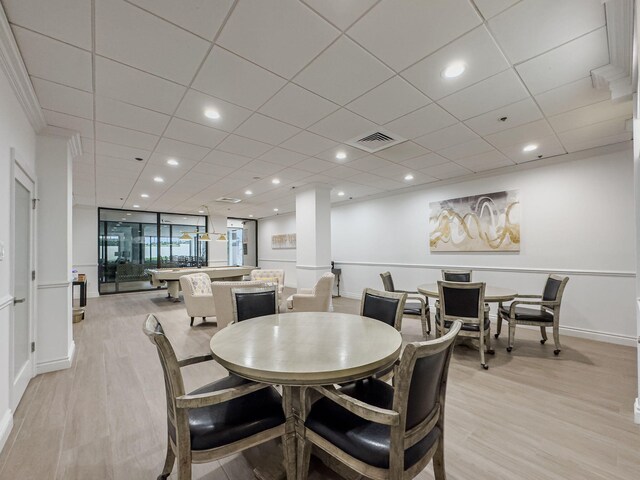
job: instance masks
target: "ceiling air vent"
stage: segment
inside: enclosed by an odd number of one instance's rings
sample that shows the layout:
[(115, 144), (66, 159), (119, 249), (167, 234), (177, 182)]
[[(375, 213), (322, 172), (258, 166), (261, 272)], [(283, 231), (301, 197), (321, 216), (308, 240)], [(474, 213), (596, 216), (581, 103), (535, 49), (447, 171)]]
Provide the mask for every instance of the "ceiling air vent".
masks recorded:
[(235, 204), (241, 202), (241, 199), (228, 197), (221, 197), (217, 199), (216, 198), (216, 202), (228, 203)]
[(361, 149), (370, 153), (373, 153), (403, 142), (407, 140), (387, 130), (379, 128), (365, 133), (345, 142), (348, 145)]

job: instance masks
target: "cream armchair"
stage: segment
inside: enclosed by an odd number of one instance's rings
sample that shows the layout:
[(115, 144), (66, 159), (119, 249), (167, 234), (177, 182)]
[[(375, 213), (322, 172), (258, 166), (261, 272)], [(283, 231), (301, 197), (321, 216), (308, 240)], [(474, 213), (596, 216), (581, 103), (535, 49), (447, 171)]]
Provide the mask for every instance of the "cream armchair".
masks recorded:
[(329, 311), (331, 300), (333, 285), (335, 277), (333, 273), (324, 273), (312, 289), (300, 289), (298, 293), (290, 296), (287, 300), (287, 307), (288, 311), (305, 312), (325, 312)]
[(285, 275), (284, 270), (280, 269), (256, 269), (251, 271), (250, 276), (251, 281), (259, 281), (267, 283), (271, 283), (278, 282), (278, 291), (279, 295), (282, 295), (284, 288), (284, 279)]
[(191, 321), (190, 325), (193, 327), (194, 317), (202, 317), (205, 322), (207, 317), (211, 317), (215, 316), (215, 308), (211, 285), (211, 281), (209, 275), (202, 273), (197, 273), (181, 276), (179, 280), (183, 294), (187, 314), (191, 317)]
[(233, 299), (231, 293), (232, 288), (257, 287), (263, 287), (267, 285), (262, 281), (214, 281), (211, 285), (213, 296), (213, 302), (215, 306), (217, 324), (219, 329), (223, 328), (233, 321)]

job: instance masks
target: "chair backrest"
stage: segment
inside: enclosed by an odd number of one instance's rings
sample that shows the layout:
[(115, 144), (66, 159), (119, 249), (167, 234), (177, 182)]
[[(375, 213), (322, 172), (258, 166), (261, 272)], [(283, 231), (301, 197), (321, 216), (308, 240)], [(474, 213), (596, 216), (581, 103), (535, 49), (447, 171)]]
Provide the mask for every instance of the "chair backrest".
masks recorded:
[(553, 301), (561, 303), (562, 296), (567, 283), (569, 280), (569, 276), (561, 276), (550, 274), (546, 282), (542, 297), (542, 301)]
[(318, 297), (327, 298), (327, 300), (330, 300), (333, 288), (334, 281), (335, 275), (331, 273), (324, 273), (318, 280), (316, 284), (313, 288), (313, 294)]
[(388, 271), (380, 274), (380, 276), (382, 280), (383, 286), (385, 291), (390, 292), (395, 292), (395, 288), (391, 273)]
[(418, 435), (417, 440), (426, 436), (436, 426), (442, 429), (444, 425), (444, 406), (449, 365), (456, 338), (462, 326), (462, 321), (454, 321), (447, 334), (434, 340), (408, 343), (403, 351), (399, 366), (394, 378), (394, 394), (393, 409), (401, 413), (399, 432), (392, 433), (392, 443), (394, 439), (394, 433), (398, 436), (402, 435), (406, 440), (411, 434)]
[(284, 286), (284, 279), (285, 273), (283, 269), (255, 269), (250, 272), (250, 276), (251, 280), (256, 280), (264, 282), (277, 282), (279, 286)]
[(278, 299), (278, 291), (276, 286), (267, 286), (269, 287), (247, 288), (233, 288), (231, 291), (233, 303), (233, 311), (234, 323), (253, 318), (277, 313)]
[(382, 321), (395, 328), (400, 332), (403, 313), (407, 297), (407, 293), (392, 292), (388, 292), (365, 288), (362, 295), (360, 315)]
[(212, 296), (211, 280), (208, 274), (204, 273), (195, 273), (193, 274), (184, 275), (179, 278), (181, 288), (184, 294), (192, 297), (203, 296)]
[(212, 285), (213, 301), (215, 306), (216, 318), (216, 322), (219, 329), (224, 327), (233, 322), (233, 299), (231, 293), (232, 288), (243, 288), (262, 287), (266, 286), (265, 282), (257, 281), (214, 281)]
[(472, 282), (472, 270), (442, 270), (442, 278), (444, 281), (455, 282)]
[(440, 316), (443, 322), (461, 319), (464, 323), (475, 324), (479, 324), (484, 321), (484, 303), (485, 283), (481, 282), (452, 282), (438, 281), (438, 285), (440, 306)]

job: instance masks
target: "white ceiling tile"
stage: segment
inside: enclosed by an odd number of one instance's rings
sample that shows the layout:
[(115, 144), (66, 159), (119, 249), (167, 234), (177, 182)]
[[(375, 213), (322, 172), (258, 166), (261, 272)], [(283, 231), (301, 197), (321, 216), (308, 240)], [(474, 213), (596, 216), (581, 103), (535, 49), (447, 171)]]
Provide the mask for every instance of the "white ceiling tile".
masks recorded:
[(535, 151), (525, 152), (523, 150), (524, 143), (517, 144), (505, 147), (501, 147), (499, 150), (509, 158), (517, 163), (522, 163), (548, 157), (565, 154), (566, 152), (564, 148), (555, 135), (546, 137), (537, 138), (532, 142), (539, 146)]
[[(314, 156), (319, 158), (339, 164), (344, 164), (350, 161), (369, 155), (369, 153), (367, 152), (351, 146), (342, 144), (333, 147)], [(339, 152), (345, 154), (347, 158), (341, 159), (335, 158)]]
[(399, 117), (431, 103), (430, 99), (399, 76), (395, 76), (387, 81), (348, 104), (347, 108), (378, 124), (382, 124), (387, 123)]
[(255, 112), (246, 122), (236, 129), (234, 133), (249, 138), (267, 143), (271, 145), (277, 145), (290, 138), (300, 132), (300, 129), (271, 118), (265, 116)]
[(95, 122), (96, 139), (106, 142), (113, 143), (144, 150), (153, 150), (157, 142), (159, 137), (157, 136), (116, 126), (104, 124), (105, 123)]
[(480, 172), (513, 165), (516, 164), (497, 150), (493, 150), (488, 152), (463, 158), (456, 160), (456, 163), (474, 172)]
[(343, 108), (342, 108), (313, 125), (308, 130), (338, 142), (345, 142), (376, 127), (374, 123), (367, 120)]
[(394, 72), (353, 41), (343, 36), (326, 50), (294, 78), (295, 83), (339, 104), (344, 105), (393, 76)]
[[(457, 40), (446, 46), (402, 72), (402, 76), (431, 98), (437, 100), (478, 82), (509, 68), (509, 64), (489, 33), (485, 26), (480, 26)], [(465, 64), (465, 70), (463, 74), (454, 78), (444, 78), (443, 73), (447, 66), (455, 62), (461, 62)]]
[(275, 147), (262, 155), (259, 158), (266, 161), (284, 166), (291, 166), (307, 158), (307, 156), (305, 155), (288, 150), (279, 147)]
[(429, 150), (413, 142), (408, 141), (393, 146), (377, 152), (375, 155), (394, 162), (400, 162), (429, 153)]
[[(149, 163), (171, 167), (168, 169), (172, 172), (176, 171), (181, 172), (184, 174), (193, 168), (198, 162), (197, 160), (194, 160), (183, 157), (179, 157), (175, 155), (155, 152), (151, 155), (149, 159)], [(170, 160), (178, 160), (178, 165), (169, 165), (167, 162)]]
[[(624, 134), (631, 134), (626, 128), (628, 120), (627, 115), (602, 122), (563, 132), (558, 134), (561, 141), (564, 145), (573, 147), (578, 144), (584, 144), (592, 140), (604, 137), (612, 137)], [(572, 147), (570, 151), (575, 151)]]
[(338, 109), (339, 106), (323, 98), (292, 83), (289, 83), (264, 105), (259, 111), (264, 114), (302, 128), (306, 128), (321, 119)]
[(100, 56), (95, 56), (96, 94), (116, 99), (121, 101), (167, 114), (172, 114), (181, 100), (186, 88), (173, 82), (155, 76)]
[(267, 176), (272, 175), (282, 170), (283, 166), (262, 160), (256, 159), (247, 164), (242, 167), (242, 171), (250, 172), (253, 174), (257, 174), (261, 176)]
[(586, 76), (594, 69), (609, 63), (608, 41), (605, 26), (557, 48), (516, 66), (518, 72), (532, 94), (537, 94), (577, 80)]
[[(95, 31), (96, 53), (185, 85), (189, 84), (210, 47), (210, 43), (163, 20), (121, 0), (96, 0)], [(144, 36), (144, 41), (141, 41), (140, 31)]]
[(570, 153), (593, 148), (632, 140), (632, 132), (624, 132), (616, 135), (601, 137), (596, 137), (580, 142), (575, 142), (568, 140), (563, 142), (565, 149)]
[(287, 149), (310, 156), (318, 154), (336, 146), (338, 143), (327, 138), (305, 131), (303, 131), (281, 144), (280, 146)]
[(385, 124), (385, 128), (407, 139), (412, 139), (457, 123), (457, 119), (447, 112), (437, 104), (433, 103), (416, 111), (406, 115), (389, 123)]
[(451, 160), (457, 160), (461, 158), (484, 153), (494, 150), (493, 146), (480, 138), (479, 138), (451, 146), (437, 152), (440, 155)]
[[(543, 118), (542, 113), (533, 99), (529, 97), (525, 99), (467, 120), (464, 123), (469, 127), (482, 136), (511, 128)], [(500, 120), (506, 117), (506, 120)]]
[(632, 100), (614, 103), (609, 100), (605, 101), (582, 107), (551, 117), (548, 120), (552, 127), (558, 132), (567, 131), (619, 117), (633, 118), (633, 104)]
[(237, 169), (225, 166), (204, 162), (197, 163), (194, 167), (192, 171), (198, 173), (210, 175), (215, 175), (221, 177), (225, 177)]
[(86, 139), (93, 138), (93, 122), (89, 120), (57, 112), (47, 110), (43, 110), (44, 117), (48, 125), (64, 128), (78, 132), (83, 138), (82, 144), (83, 148), (83, 152), (87, 150)]
[(229, 135), (216, 149), (248, 157), (255, 158), (263, 154), (272, 148), (271, 145), (236, 135)]
[(548, 116), (556, 115), (577, 108), (610, 99), (611, 94), (609, 88), (601, 89), (597, 89), (593, 87), (591, 76), (589, 76), (576, 81), (534, 96), (537, 102), (544, 113)]
[(365, 172), (369, 172), (373, 170), (394, 165), (394, 163), (385, 159), (383, 159), (373, 155), (368, 155), (368, 156), (349, 162), (346, 166)]
[[(291, 182), (298, 181), (302, 179), (310, 176), (310, 172), (305, 170), (301, 170), (296, 168), (287, 168), (278, 172), (278, 178), (285, 182)], [(270, 179), (265, 179), (265, 184), (272, 186)]]
[(171, 118), (167, 115), (108, 98), (95, 95), (96, 113), (96, 120), (101, 122), (141, 131), (157, 135), (161, 135)]
[(472, 174), (472, 171), (461, 166), (453, 162), (448, 162), (450, 163), (446, 163), (434, 166), (421, 170), (421, 172), (432, 177), (440, 179), (445, 179), (457, 177)]
[(391, 179), (399, 182), (404, 181), (404, 177), (408, 174), (413, 174), (412, 170), (404, 164), (395, 164), (394, 164), (379, 168), (374, 169), (370, 172), (376, 175)]
[(474, 0), (474, 2), (478, 8), (485, 19), (488, 19), (494, 16), (522, 0)]
[(493, 134), (485, 136), (484, 139), (499, 149), (512, 145), (526, 144), (540, 138), (552, 136), (554, 132), (548, 122), (543, 119), (510, 129)]
[[(177, 117), (221, 130), (229, 132), (234, 130), (253, 113), (249, 110), (193, 90), (189, 90), (180, 104), (175, 114)], [(217, 119), (209, 119), (203, 113), (208, 109), (217, 110), (221, 117)]]
[(420, 145), (433, 151), (441, 150), (450, 146), (472, 140), (479, 136), (461, 122), (417, 138), (414, 141)]
[(127, 159), (98, 155), (96, 155), (96, 167), (107, 167), (113, 170), (112, 175), (117, 172), (124, 173), (127, 178), (134, 173), (136, 177), (143, 169), (145, 164), (143, 162), (139, 162), (132, 159)]
[(13, 31), (23, 59), (30, 75), (35, 76), (90, 92), (93, 91), (92, 84), (92, 66), (91, 53), (72, 46), (21, 28), (14, 26)]
[(304, 170), (313, 173), (321, 173), (331, 169), (335, 167), (334, 163), (311, 157), (313, 158), (308, 158), (296, 164), (295, 167), (297, 169)]
[(430, 167), (443, 164), (449, 162), (449, 160), (439, 155), (434, 153), (429, 154), (407, 160), (401, 163), (408, 168), (415, 170), (423, 170)]
[(134, 159), (137, 157), (147, 160), (151, 157), (151, 151), (133, 147), (96, 140), (95, 145), (96, 143), (96, 155), (101, 155), (127, 159)]
[(36, 78), (31, 78), (32, 83), (36, 92), (39, 102), (42, 108), (91, 120), (93, 117), (93, 94), (73, 88)]
[(339, 35), (340, 32), (297, 0), (280, 0), (276, 2), (266, 2), (258, 0), (251, 0), (238, 3), (217, 41), (219, 45), (275, 73), (287, 78), (291, 78), (324, 49)]
[(44, 2), (40, 0), (2, 0), (4, 9), (10, 22), (59, 40), (87, 50), (91, 50), (91, 3), (84, 0), (48, 0)]
[(228, 167), (235, 169), (239, 168), (248, 163), (252, 160), (251, 158), (222, 151), (218, 150), (212, 150), (207, 156), (203, 158), (203, 162), (210, 163), (210, 164)]
[(490, 28), (508, 56), (513, 63), (518, 63), (552, 49), (604, 25), (605, 21), (604, 6), (600, 0), (524, 0), (496, 17), (489, 21)]
[(362, 173), (361, 171), (343, 165), (339, 165), (332, 168), (322, 173), (328, 176), (338, 179), (346, 179)]
[(211, 51), (195, 79), (192, 88), (247, 108), (254, 110), (258, 108), (263, 104), (285, 85), (286, 80), (228, 51), (216, 46)]
[(394, 0), (383, 0), (347, 31), (349, 35), (388, 65), (398, 72), (438, 49), (481, 23), (481, 19), (469, 1), (465, 0), (438, 0), (398, 2)]
[(174, 117), (171, 120), (164, 134), (168, 138), (207, 147), (212, 148), (219, 144), (228, 134), (225, 132)]
[(167, 138), (162, 138), (159, 142), (155, 150), (157, 153), (161, 153), (179, 158), (199, 161), (205, 157), (210, 152), (210, 148), (200, 146)]
[(212, 40), (218, 31), (233, 4), (233, 0), (217, 0), (213, 1), (191, 0), (181, 0), (177, 2), (174, 0), (128, 0), (132, 3), (138, 6), (190, 31), (195, 34), (210, 40)]
[(514, 70), (509, 69), (453, 94), (438, 101), (438, 104), (461, 120), (473, 117), (526, 98), (528, 94)]
[(376, 3), (376, 0), (353, 0), (345, 2), (344, 0), (302, 0), (307, 4), (341, 30), (345, 30), (373, 5)]

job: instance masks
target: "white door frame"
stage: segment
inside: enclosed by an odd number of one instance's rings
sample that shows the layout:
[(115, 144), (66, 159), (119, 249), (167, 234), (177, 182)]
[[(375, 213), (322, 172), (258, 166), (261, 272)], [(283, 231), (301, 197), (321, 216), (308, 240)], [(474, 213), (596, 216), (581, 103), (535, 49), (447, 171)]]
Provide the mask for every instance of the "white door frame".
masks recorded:
[[(10, 220), (11, 243), (10, 258), (10, 288), (11, 296), (15, 298), (15, 268), (16, 264), (15, 253), (15, 210), (16, 202), (15, 181), (19, 182), (29, 191), (32, 202), (36, 200), (36, 179), (35, 175), (17, 153), (15, 149), (11, 147), (11, 177)], [(29, 348), (29, 361), (20, 374), (14, 375), (14, 316), (15, 308), (10, 308), (9, 343), (10, 398), (10, 409), (15, 410), (31, 378), (35, 377), (36, 367), (35, 355)], [(36, 295), (35, 281), (32, 279), (29, 283), (29, 302), (28, 306), (29, 318), (29, 344), (35, 341), (35, 320), (37, 300)], [(34, 271), (36, 263), (36, 209), (31, 209), (30, 228), (30, 262), (29, 271)]]

